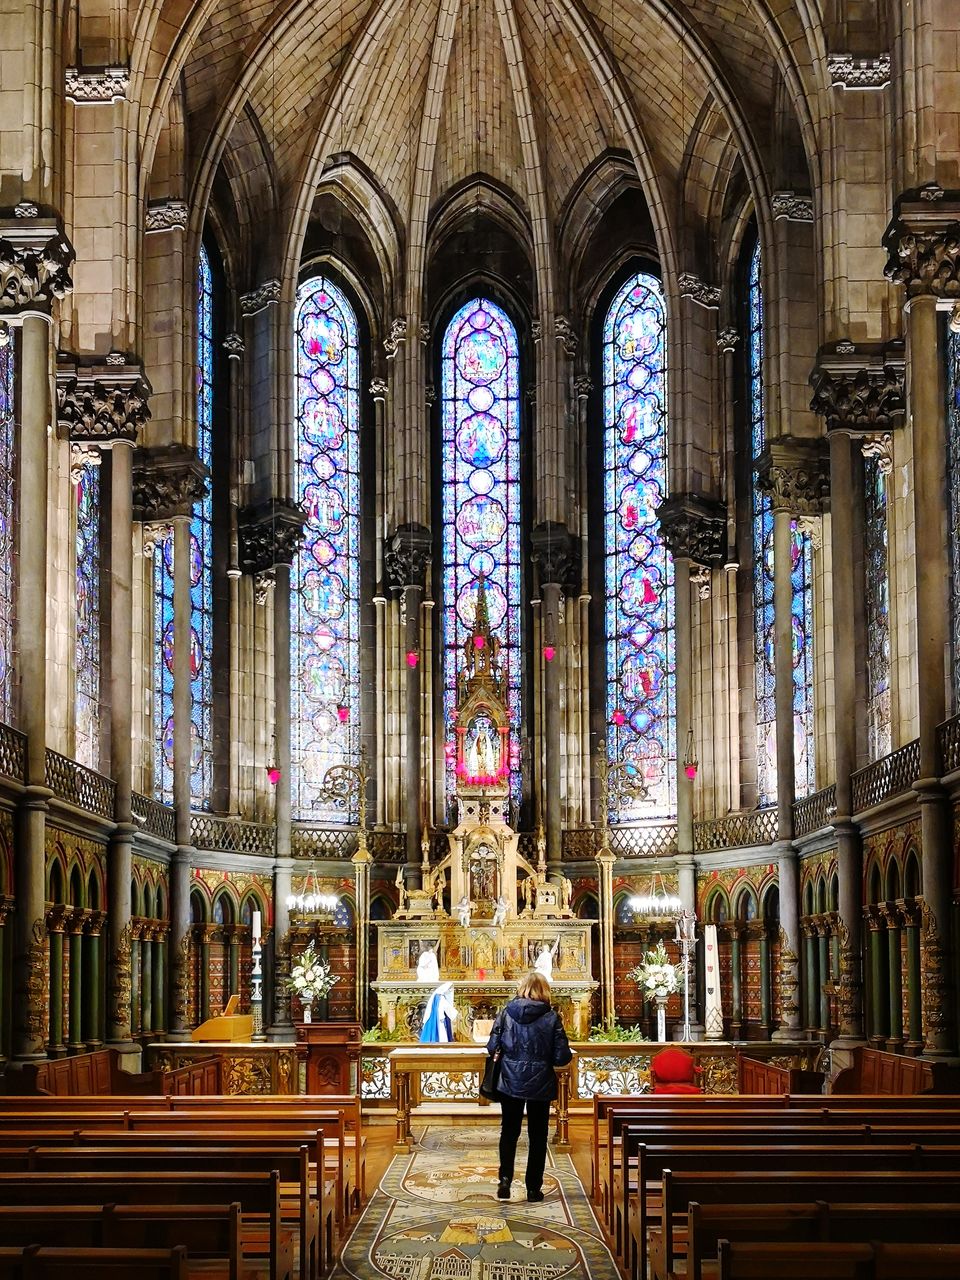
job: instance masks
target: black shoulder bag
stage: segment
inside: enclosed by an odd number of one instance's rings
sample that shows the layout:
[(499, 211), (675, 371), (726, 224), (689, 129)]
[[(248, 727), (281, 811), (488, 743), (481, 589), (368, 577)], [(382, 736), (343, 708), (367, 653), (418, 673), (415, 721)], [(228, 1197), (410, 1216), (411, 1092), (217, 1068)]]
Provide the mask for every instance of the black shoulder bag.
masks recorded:
[(498, 1048), (493, 1054), (488, 1054), (484, 1070), (479, 1087), (479, 1091), (482, 1096), (495, 1101), (498, 1094), (498, 1087), (501, 1070), (501, 1060), (502, 1050)]

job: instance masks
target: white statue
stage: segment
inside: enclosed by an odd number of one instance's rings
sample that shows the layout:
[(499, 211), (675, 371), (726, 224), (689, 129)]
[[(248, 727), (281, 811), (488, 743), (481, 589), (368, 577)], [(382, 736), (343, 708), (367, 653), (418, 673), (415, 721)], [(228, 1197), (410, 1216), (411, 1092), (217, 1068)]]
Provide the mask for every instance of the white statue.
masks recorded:
[(453, 1023), (458, 1016), (453, 1001), (453, 983), (448, 981), (437, 986), (428, 999), (424, 1012), (424, 1019), (420, 1038), (421, 1042), (432, 1043), (447, 1043), (453, 1040)]
[(406, 911), (407, 901), (407, 895), (405, 887), (405, 878), (403, 864), (398, 867), (395, 879), (395, 884), (398, 891), (398, 914)]
[(502, 927), (506, 920), (508, 909), (508, 902), (502, 894), (496, 899), (495, 909), (492, 922), (494, 927)]
[(458, 917), (459, 923), (462, 928), (468, 928), (470, 924), (471, 913), (474, 903), (464, 894), (456, 905), (455, 910)]
[(443, 896), (446, 885), (446, 879), (444, 871), (438, 866), (433, 873), (432, 886), (432, 894), (438, 911), (443, 911)]
[(691, 944), (696, 941), (696, 917), (694, 912), (684, 909), (676, 921), (676, 929), (675, 940), (679, 943), (686, 942)]
[(420, 952), (417, 965), (417, 981), (438, 983), (440, 976), (436, 949), (429, 947)]
[(559, 945), (559, 936), (550, 947), (548, 943), (543, 943), (535, 958), (534, 965), (534, 970), (542, 975), (548, 982), (552, 982), (553, 976), (553, 961)]

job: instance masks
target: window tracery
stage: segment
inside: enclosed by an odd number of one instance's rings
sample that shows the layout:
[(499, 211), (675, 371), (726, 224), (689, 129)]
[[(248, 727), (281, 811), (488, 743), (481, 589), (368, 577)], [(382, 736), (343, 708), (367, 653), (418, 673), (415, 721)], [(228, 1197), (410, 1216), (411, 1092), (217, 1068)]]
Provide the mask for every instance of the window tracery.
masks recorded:
[(101, 499), (100, 466), (86, 461), (81, 467), (75, 484), (76, 506), (76, 623), (75, 648), (75, 755), (78, 762), (92, 769), (99, 769), (101, 650), (100, 646), (101, 564)]
[(891, 708), (891, 674), (887, 500), (886, 475), (878, 457), (864, 458), (865, 531), (864, 583), (867, 642), (867, 688), (868, 748), (871, 761), (884, 757), (892, 751)]

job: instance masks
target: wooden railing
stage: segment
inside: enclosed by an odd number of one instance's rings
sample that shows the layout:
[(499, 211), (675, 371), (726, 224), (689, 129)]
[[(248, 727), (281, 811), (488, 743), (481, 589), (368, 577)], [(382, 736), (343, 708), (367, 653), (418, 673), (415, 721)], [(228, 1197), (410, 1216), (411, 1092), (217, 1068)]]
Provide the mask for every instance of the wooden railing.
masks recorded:
[(777, 808), (767, 808), (694, 823), (694, 848), (696, 852), (770, 844), (778, 838)]
[(852, 804), (854, 813), (861, 813), (891, 798), (908, 792), (920, 774), (920, 740), (914, 740), (891, 754), (852, 774)]
[(84, 810), (109, 820), (114, 818), (116, 784), (110, 779), (48, 748), (46, 754), (45, 779), (47, 786), (56, 797)]
[(832, 784), (817, 792), (794, 803), (793, 808), (794, 834), (798, 837), (818, 831), (828, 826), (836, 813), (836, 785)]

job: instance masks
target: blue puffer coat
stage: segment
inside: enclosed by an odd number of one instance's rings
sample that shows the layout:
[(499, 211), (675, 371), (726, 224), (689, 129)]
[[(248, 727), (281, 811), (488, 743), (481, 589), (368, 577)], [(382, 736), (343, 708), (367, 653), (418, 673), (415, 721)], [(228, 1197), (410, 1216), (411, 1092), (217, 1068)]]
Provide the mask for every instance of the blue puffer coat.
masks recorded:
[(487, 1046), (488, 1053), (502, 1052), (499, 1092), (517, 1098), (548, 1101), (557, 1096), (557, 1086), (554, 1068), (568, 1064), (573, 1057), (560, 1017), (549, 1003), (518, 996), (496, 1017)]

